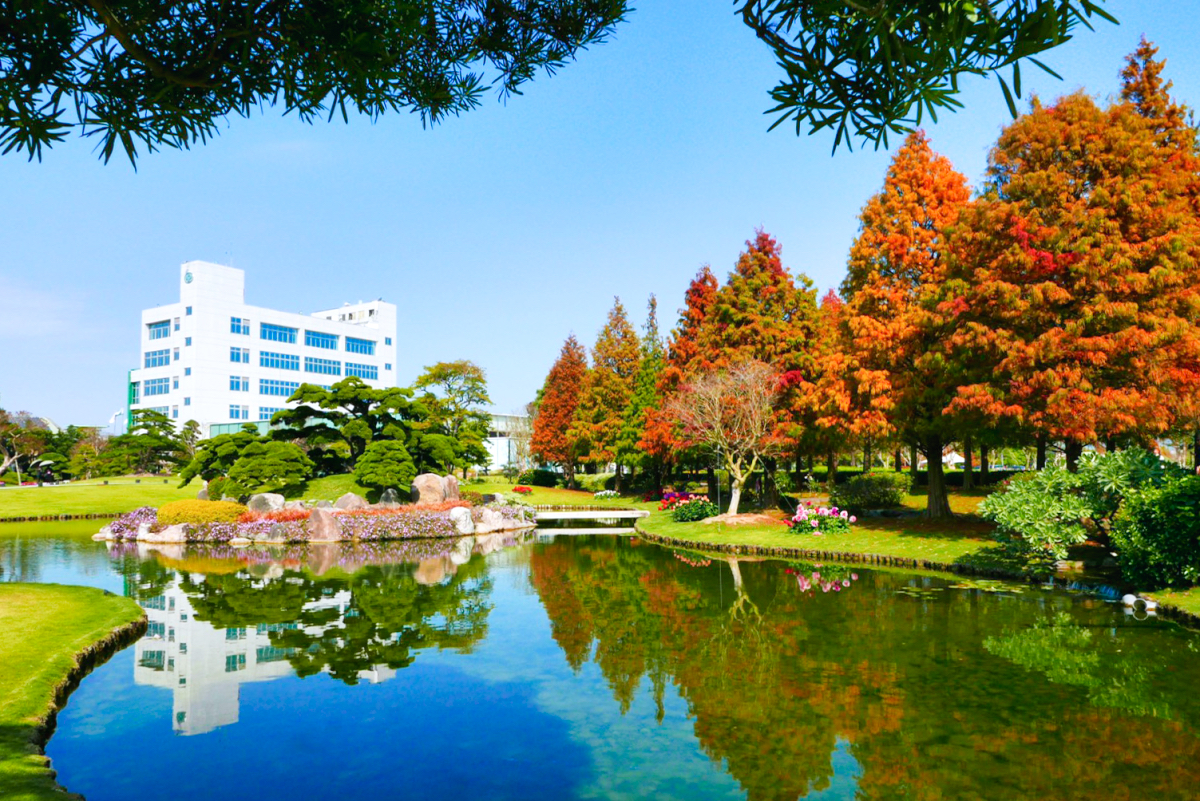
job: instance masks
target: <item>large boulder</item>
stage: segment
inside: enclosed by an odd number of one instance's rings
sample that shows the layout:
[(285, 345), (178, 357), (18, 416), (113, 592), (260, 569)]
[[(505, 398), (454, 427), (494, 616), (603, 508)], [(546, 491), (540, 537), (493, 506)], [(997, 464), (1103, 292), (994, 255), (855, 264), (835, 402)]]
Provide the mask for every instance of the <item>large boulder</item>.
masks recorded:
[(337, 499), (334, 504), (335, 508), (340, 510), (347, 511), (365, 508), (370, 505), (363, 497), (353, 493), (348, 492)]
[(320, 500), (316, 503), (314, 508), (325, 509), (330, 509), (334, 508), (334, 504), (327, 500)]
[(488, 508), (483, 508), (479, 510), (479, 519), (475, 524), (475, 530), (477, 534), (484, 534), (507, 529), (511, 527), (511, 523), (506, 517), (496, 510)]
[(247, 504), (248, 511), (259, 513), (267, 513), (281, 510), (284, 508), (285, 500), (281, 494), (273, 493), (259, 493), (251, 496)]
[(187, 542), (186, 530), (184, 524), (176, 524), (167, 527), (160, 531), (156, 532), (150, 531), (148, 528), (144, 531), (139, 529), (138, 542), (159, 543), (183, 543)]
[(464, 535), (469, 535), (474, 533), (475, 529), (472, 517), (471, 510), (465, 507), (456, 507), (449, 510), (449, 518), (454, 523), (458, 533)]
[(342, 533), (340, 523), (334, 513), (326, 509), (318, 508), (312, 510), (307, 526), (309, 542), (335, 542), (342, 540)]
[(458, 479), (453, 475), (448, 473), (443, 479), (444, 495), (446, 500), (460, 500), (460, 493)]
[(425, 505), (440, 504), (446, 500), (446, 486), (442, 477), (432, 473), (426, 473), (417, 476), (412, 482), (411, 486), (412, 500), (418, 505)]
[(208, 491), (206, 486), (198, 491), (197, 496), (196, 496), (198, 500), (209, 500), (209, 496)]

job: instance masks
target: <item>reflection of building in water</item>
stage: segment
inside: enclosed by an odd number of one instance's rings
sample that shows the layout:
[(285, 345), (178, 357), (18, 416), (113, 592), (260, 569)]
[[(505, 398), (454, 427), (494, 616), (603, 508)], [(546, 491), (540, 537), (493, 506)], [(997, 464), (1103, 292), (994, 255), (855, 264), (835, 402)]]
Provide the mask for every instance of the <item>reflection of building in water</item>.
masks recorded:
[[(171, 689), (173, 693), (173, 729), (183, 735), (199, 734), (239, 721), (239, 688), (242, 683), (273, 680), (293, 673), (288, 660), (292, 650), (274, 646), (270, 638), (271, 632), (300, 628), (296, 623), (262, 624), (254, 627), (218, 628), (197, 619), (187, 596), (173, 580), (160, 596), (141, 601), (149, 621), (147, 634), (135, 645), (135, 683)], [(305, 605), (304, 610), (337, 609), (339, 617), (326, 626), (305, 627), (305, 631), (316, 636), (331, 629), (343, 628), (343, 617), (351, 600), (351, 592), (343, 590)], [(383, 665), (359, 672), (359, 678), (374, 683), (392, 678), (396, 671)]]

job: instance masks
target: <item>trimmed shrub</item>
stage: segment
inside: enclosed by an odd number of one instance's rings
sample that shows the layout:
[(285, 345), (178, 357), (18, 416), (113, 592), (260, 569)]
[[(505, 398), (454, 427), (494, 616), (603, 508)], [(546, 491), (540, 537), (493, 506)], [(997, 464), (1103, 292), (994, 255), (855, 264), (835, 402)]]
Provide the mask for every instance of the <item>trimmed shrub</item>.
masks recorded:
[(596, 492), (615, 488), (615, 473), (596, 473), (594, 474), (576, 474), (575, 480), (577, 487), (581, 490), (594, 493)]
[(381, 491), (391, 488), (397, 489), (409, 486), (418, 473), (416, 466), (409, 452), (402, 443), (390, 440), (380, 440), (370, 443), (359, 458), (354, 469), (354, 475), (360, 485), (373, 488)]
[(236, 523), (242, 514), (248, 513), (247, 507), (241, 504), (227, 501), (181, 500), (165, 504), (158, 509), (157, 519), (159, 524), (163, 526), (185, 523), (195, 524), (210, 523)]
[(540, 468), (522, 471), (517, 478), (517, 483), (524, 485), (529, 485), (543, 487), (554, 487), (558, 484), (559, 475), (550, 470)]
[(1115, 519), (1111, 534), (1124, 578), (1144, 590), (1200, 583), (1200, 477), (1193, 476), (1169, 483), (1161, 488), (1142, 491), (1129, 496)]
[(855, 476), (843, 484), (836, 485), (830, 497), (830, 501), (833, 506), (856, 511), (890, 508), (902, 505), (904, 496), (912, 490), (912, 473), (882, 472), (873, 472)]

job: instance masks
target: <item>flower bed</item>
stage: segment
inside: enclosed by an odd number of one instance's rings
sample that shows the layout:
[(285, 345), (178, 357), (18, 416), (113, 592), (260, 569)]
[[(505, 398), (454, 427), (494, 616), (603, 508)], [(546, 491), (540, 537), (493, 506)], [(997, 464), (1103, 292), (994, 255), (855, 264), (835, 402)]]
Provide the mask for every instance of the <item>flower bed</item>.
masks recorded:
[(785, 522), (799, 533), (810, 533), (814, 535), (839, 534), (850, 532), (850, 525), (857, 522), (857, 518), (844, 510), (840, 510), (835, 506), (828, 507), (815, 505), (810, 500), (799, 507), (795, 516)]
[(699, 495), (688, 493), (670, 493), (671, 498), (665, 497), (659, 506), (660, 511), (671, 511), (672, 519), (676, 522), (693, 522), (705, 519), (719, 514), (719, 509), (717, 505), (709, 500), (707, 495)]

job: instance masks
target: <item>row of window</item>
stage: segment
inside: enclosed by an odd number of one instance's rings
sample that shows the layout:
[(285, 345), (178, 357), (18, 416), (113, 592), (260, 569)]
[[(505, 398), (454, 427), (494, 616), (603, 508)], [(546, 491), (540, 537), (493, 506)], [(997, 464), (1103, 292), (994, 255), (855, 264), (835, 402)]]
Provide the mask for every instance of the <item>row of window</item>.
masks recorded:
[[(246, 405), (230, 404), (229, 408), (230, 412), (230, 419), (235, 420), (250, 420), (250, 407)], [(259, 407), (258, 412), (258, 421), (263, 422), (269, 421), (275, 413), (281, 411), (283, 407)]]
[(291, 382), (272, 379), (260, 379), (260, 394), (267, 395), (285, 397), (290, 397), (300, 386), (299, 382)]
[(171, 387), (171, 378), (157, 378), (155, 379), (148, 379), (144, 382), (143, 393), (145, 397), (169, 394)]
[(294, 354), (284, 354), (264, 351), (260, 353), (260, 366), (279, 369), (299, 371), (300, 367), (300, 363), (299, 356)]

